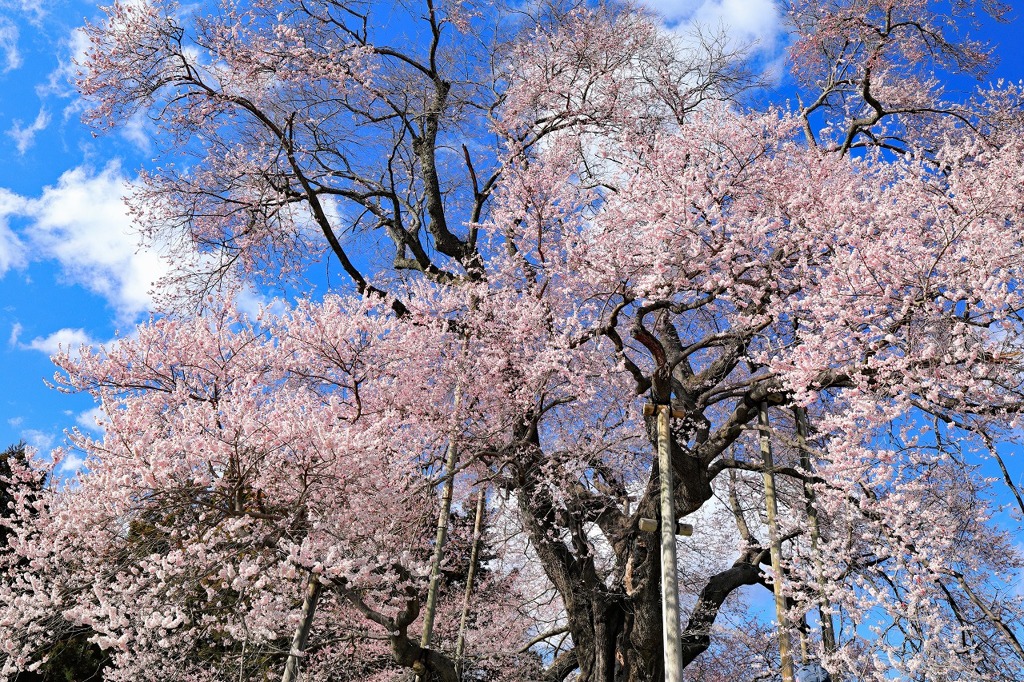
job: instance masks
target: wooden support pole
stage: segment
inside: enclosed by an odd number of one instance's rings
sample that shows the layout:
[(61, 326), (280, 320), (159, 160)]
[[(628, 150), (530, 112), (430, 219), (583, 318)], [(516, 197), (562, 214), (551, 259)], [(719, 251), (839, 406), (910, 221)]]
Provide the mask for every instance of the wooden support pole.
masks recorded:
[[(424, 610), (424, 619), (420, 645), (424, 649), (430, 648), (440, 577), (440, 570), (447, 533), (454, 488), (455, 471), (458, 457), (457, 436), (453, 429), (447, 448), (446, 467), (441, 507), (439, 511), (434, 553), (432, 558), (427, 600)], [(461, 394), (458, 385), (455, 390), (453, 411), (457, 414), (459, 410)]]
[(680, 628), (676, 544), (677, 526), (674, 507), (674, 487), (671, 452), (670, 418), (673, 412), (667, 404), (654, 406), (657, 416), (659, 479), (660, 489), (661, 553), (661, 582), (663, 606), (662, 615), (664, 654), (665, 682), (682, 682), (682, 657)]
[(478, 496), (474, 526), (473, 541), (461, 616), (455, 654), (456, 667), (458, 678), (462, 679), (465, 641), (471, 595), (473, 590), (481, 536), (482, 519), (485, 507), (486, 491), (481, 490)]
[(450, 443), (448, 447), (447, 469), (442, 496), (442, 504), (439, 512), (434, 554), (432, 558), (427, 600), (424, 611), (424, 620), (420, 646), (428, 649), (431, 642), (440, 576), (440, 566), (446, 537), (454, 484), (454, 467), (457, 455), (454, 443)]
[(795, 682), (795, 676), (788, 620), (786, 616), (785, 599), (782, 589), (781, 544), (777, 519), (777, 501), (775, 488), (774, 465), (770, 435), (770, 428), (767, 405), (763, 401), (759, 406), (760, 449), (764, 468), (763, 476), (766, 501), (766, 507), (775, 600), (778, 624), (778, 634), (781, 664), (781, 671), (783, 682)]
[(304, 656), (309, 634), (315, 611), (322, 589), (322, 585), (314, 574), (310, 571), (303, 601), (301, 620), (293, 636), (284, 672), (282, 678), (282, 682), (294, 682), (298, 679), (299, 669), (299, 659)]
[[(824, 585), (824, 564), (819, 547), (820, 529), (814, 491), (809, 482), (805, 481), (803, 487), (810, 532), (811, 553), (814, 561), (815, 575), (819, 588)], [(809, 427), (806, 411), (800, 407), (794, 407), (794, 413), (797, 430), (797, 436), (801, 467), (809, 473), (813, 472), (806, 440), (809, 434)], [(827, 600), (822, 594), (818, 602), (819, 619), (822, 635), (822, 642), (826, 653), (833, 653), (837, 647), (834, 625)]]
[(807, 621), (806, 614), (802, 614), (797, 625), (799, 635), (800, 651), (800, 660), (802, 665), (809, 665), (811, 658), (809, 636), (809, 629)]

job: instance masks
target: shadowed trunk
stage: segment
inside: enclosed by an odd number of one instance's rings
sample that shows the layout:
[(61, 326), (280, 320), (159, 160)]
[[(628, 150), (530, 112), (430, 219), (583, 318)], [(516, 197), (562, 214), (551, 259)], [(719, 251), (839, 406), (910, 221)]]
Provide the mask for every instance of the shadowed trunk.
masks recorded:
[[(537, 467), (525, 467), (523, 484), (517, 492), (519, 513), (549, 579), (563, 598), (574, 649), (557, 658), (549, 668), (546, 680), (562, 680), (576, 668), (581, 682), (657, 682), (663, 679), (663, 660), (660, 571), (660, 549), (657, 534), (641, 532), (636, 525), (641, 517), (656, 518), (658, 513), (658, 473), (654, 466), (644, 495), (631, 517), (616, 512), (620, 525), (617, 535), (606, 517), (612, 514), (559, 513), (535, 474)], [(755, 549), (745, 553), (733, 566), (712, 577), (701, 593), (692, 615), (682, 614), (687, 623), (682, 635), (684, 667), (710, 646), (710, 630), (725, 599), (737, 588), (762, 582)], [(676, 476), (676, 513), (678, 518), (698, 510), (712, 495), (707, 466), (673, 441), (673, 463)], [(583, 532), (581, 519), (596, 520), (611, 540), (616, 557), (616, 567), (611, 586), (602, 581)]]

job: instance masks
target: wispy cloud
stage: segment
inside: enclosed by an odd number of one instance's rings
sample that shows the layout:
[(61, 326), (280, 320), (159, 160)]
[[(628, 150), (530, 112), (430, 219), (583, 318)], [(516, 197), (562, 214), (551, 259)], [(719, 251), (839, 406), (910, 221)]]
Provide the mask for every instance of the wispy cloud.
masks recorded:
[(756, 44), (760, 51), (773, 51), (783, 30), (782, 12), (775, 0), (641, 0), (641, 4), (647, 7), (660, 16), (672, 28), (682, 33), (688, 33), (697, 27), (714, 32), (723, 31), (734, 45)]
[(15, 140), (15, 145), (20, 155), (24, 155), (34, 144), (36, 135), (46, 129), (50, 122), (50, 116), (45, 108), (41, 108), (34, 121), (25, 128), (20, 120), (14, 120), (13, 124), (11, 129), (7, 131), (7, 135)]
[(20, 344), (21, 349), (34, 350), (50, 355), (54, 355), (61, 352), (67, 352), (73, 355), (79, 353), (82, 346), (87, 345), (97, 345), (97, 341), (92, 338), (84, 329), (62, 328), (45, 337), (36, 337), (26, 344)]
[(85, 459), (79, 454), (75, 453), (71, 453), (65, 455), (57, 468), (58, 472), (62, 474), (73, 474), (79, 470), (85, 462)]
[(23, 211), (25, 206), (25, 201), (22, 197), (0, 188), (0, 276), (4, 275), (8, 269), (24, 265), (25, 259), (25, 250), (22, 243), (8, 225), (8, 218)]
[(40, 451), (48, 451), (53, 445), (55, 438), (53, 434), (33, 429), (26, 429), (20, 433), (22, 439), (30, 446)]
[(55, 96), (67, 98), (72, 97), (77, 97), (77, 91), (74, 86), (74, 82), (80, 70), (79, 64), (84, 63), (90, 43), (83, 27), (79, 27), (72, 30), (67, 38), (60, 41), (58, 47), (58, 66), (50, 72), (44, 82), (36, 86), (36, 92), (40, 97)]
[(130, 142), (141, 152), (147, 154), (151, 153), (153, 145), (152, 140), (152, 135), (154, 126), (151, 120), (142, 112), (136, 112), (125, 124), (120, 134)]
[(0, 9), (5, 9), (20, 13), (24, 17), (33, 24), (39, 26), (47, 13), (47, 5), (51, 3), (47, 0), (0, 0)]
[(11, 347), (15, 347), (17, 344), (21, 333), (24, 327), (19, 323), (15, 322), (12, 326), (11, 332), (8, 341), (8, 345)]
[(8, 19), (0, 18), (0, 73), (7, 73), (20, 67), (23, 63), (18, 46), (19, 31), (16, 25)]
[(83, 428), (95, 432), (102, 433), (105, 429), (105, 425), (110, 422), (101, 408), (98, 406), (81, 413), (76, 417), (76, 423)]

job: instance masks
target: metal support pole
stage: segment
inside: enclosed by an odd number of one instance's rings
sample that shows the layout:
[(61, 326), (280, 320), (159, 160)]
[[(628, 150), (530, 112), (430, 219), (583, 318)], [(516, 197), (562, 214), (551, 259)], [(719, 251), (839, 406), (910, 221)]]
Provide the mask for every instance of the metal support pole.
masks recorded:
[(661, 582), (663, 606), (662, 611), (664, 654), (665, 682), (682, 682), (682, 660), (676, 548), (676, 532), (677, 528), (674, 506), (674, 488), (671, 453), (670, 419), (671, 413), (668, 405), (657, 405), (656, 409), (657, 417), (660, 496), (661, 544)]
[(795, 677), (789, 627), (786, 615), (785, 597), (782, 590), (781, 546), (777, 520), (777, 503), (775, 489), (774, 464), (771, 446), (770, 429), (767, 406), (763, 401), (759, 407), (760, 448), (764, 467), (763, 474), (772, 569), (774, 580), (774, 591), (778, 624), (778, 633), (781, 664), (781, 673), (783, 682), (795, 682)]

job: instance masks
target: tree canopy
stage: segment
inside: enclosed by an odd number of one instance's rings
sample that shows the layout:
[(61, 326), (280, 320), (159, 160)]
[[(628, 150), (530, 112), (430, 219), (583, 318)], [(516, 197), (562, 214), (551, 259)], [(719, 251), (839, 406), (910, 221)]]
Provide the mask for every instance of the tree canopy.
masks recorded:
[[(799, 656), (846, 680), (1016, 680), (1023, 665), (1024, 602), (1011, 588), (1024, 559), (1013, 531), (995, 520), (994, 487), (1019, 495), (998, 448), (1019, 441), (1022, 401), (1024, 126), (1021, 88), (1004, 83), (947, 102), (942, 79), (987, 73), (992, 53), (965, 36), (975, 12), (1005, 18), (1000, 2), (853, 0), (789, 4), (792, 72), (801, 92), (796, 106), (761, 106), (755, 65), (719, 35), (679, 38), (631, 5), (254, 1), (217, 8), (146, 0), (113, 4), (88, 32), (92, 44), (79, 83), (99, 128), (147, 115), (161, 131), (159, 159), (128, 197), (142, 237), (163, 245), (175, 263), (159, 315), (110, 346), (56, 356), (58, 388), (95, 395), (107, 419), (103, 435), (68, 434), (87, 464), (73, 480), (9, 496), (0, 617), (1, 675), (42, 666), (56, 627), (85, 629), (111, 659), (104, 680), (306, 680), (515, 680), (635, 682), (663, 679), (659, 543), (639, 522), (659, 517), (655, 424), (643, 404), (671, 405), (676, 514), (698, 528), (679, 544), (684, 666), (705, 681), (774, 675), (783, 632), (800, 642)], [(300, 292), (257, 313), (242, 313), (233, 295), (256, 283)], [(742, 599), (743, 587), (777, 586), (784, 608), (775, 628)], [(433, 637), (421, 637), (433, 552), (442, 564)], [(346, 280), (320, 295), (307, 283), (311, 267), (340, 265)], [(764, 475), (774, 480), (779, 528), (768, 524)], [(478, 495), (487, 500), (479, 534), (469, 530)], [(434, 540), (438, 514), (454, 524), (447, 543)], [(770, 531), (778, 536), (782, 562), (772, 570)], [(450, 510), (438, 492), (448, 480), (455, 486)], [(987, 460), (1002, 467), (1003, 481), (981, 471)], [(45, 465), (28, 457), (23, 480)]]

